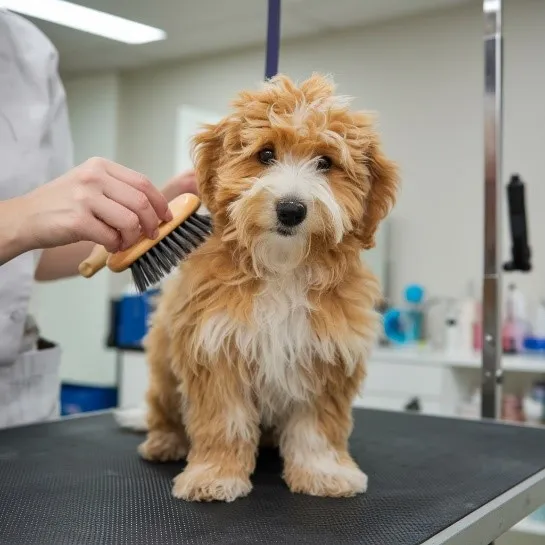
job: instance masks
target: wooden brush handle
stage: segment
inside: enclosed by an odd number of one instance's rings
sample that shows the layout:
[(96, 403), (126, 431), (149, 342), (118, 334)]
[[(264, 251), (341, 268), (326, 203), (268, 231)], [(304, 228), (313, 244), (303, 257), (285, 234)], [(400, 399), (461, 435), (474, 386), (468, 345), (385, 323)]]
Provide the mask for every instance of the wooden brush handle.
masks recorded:
[(109, 253), (103, 246), (96, 244), (90, 255), (85, 260), (81, 262), (78, 268), (80, 275), (86, 278), (90, 278), (97, 272), (106, 266)]
[(159, 234), (156, 239), (149, 239), (145, 235), (141, 235), (140, 239), (132, 246), (126, 250), (110, 255), (107, 261), (108, 268), (114, 272), (122, 272), (132, 265), (135, 261), (150, 249), (156, 245), (181, 224), (198, 209), (201, 204), (200, 198), (192, 194), (183, 194), (169, 202), (169, 207), (174, 218), (171, 221), (160, 224), (158, 228)]

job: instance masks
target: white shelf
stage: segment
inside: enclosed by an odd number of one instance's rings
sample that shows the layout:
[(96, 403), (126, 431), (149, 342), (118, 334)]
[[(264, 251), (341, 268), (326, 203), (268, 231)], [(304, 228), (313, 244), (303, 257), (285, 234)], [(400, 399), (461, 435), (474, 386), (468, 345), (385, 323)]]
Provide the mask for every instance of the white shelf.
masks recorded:
[(425, 347), (376, 347), (371, 354), (371, 360), (376, 361), (384, 361), (400, 363), (421, 364), (440, 365), (444, 364), (444, 353)]
[[(504, 355), (502, 358), (502, 369), (507, 372), (535, 373), (536, 374), (545, 373), (545, 359), (543, 356), (525, 355)], [(455, 360), (446, 363), (452, 367), (469, 368), (481, 368), (481, 360), (479, 356), (474, 358), (462, 359)]]
[(525, 519), (511, 529), (511, 531), (530, 535), (539, 536), (545, 536), (545, 523), (534, 521), (529, 519)]
[[(481, 353), (448, 353), (425, 347), (402, 347), (398, 348), (392, 347), (378, 347), (371, 353), (371, 361), (385, 361), (418, 365), (428, 365), (472, 369), (481, 369)], [(519, 355), (502, 355), (502, 367), (504, 371), (511, 372), (532, 373), (536, 374), (545, 373), (545, 355), (536, 355), (523, 354)]]

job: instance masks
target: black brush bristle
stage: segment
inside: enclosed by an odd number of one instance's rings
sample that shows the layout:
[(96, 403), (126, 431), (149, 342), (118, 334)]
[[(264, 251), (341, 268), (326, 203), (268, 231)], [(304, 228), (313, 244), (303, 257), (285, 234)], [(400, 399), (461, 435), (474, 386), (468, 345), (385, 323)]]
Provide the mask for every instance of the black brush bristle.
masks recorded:
[(137, 290), (142, 293), (166, 276), (192, 251), (205, 241), (208, 236), (212, 231), (212, 222), (210, 217), (193, 214), (163, 239), (134, 262), (130, 268)]

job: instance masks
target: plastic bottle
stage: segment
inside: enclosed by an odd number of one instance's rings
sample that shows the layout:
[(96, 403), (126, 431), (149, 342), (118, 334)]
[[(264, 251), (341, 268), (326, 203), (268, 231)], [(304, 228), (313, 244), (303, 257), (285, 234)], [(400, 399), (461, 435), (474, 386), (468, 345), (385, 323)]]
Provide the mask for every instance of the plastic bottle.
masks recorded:
[(537, 309), (535, 325), (534, 332), (534, 337), (541, 341), (545, 341), (545, 301), (541, 300), (539, 304)]
[(411, 284), (406, 287), (405, 292), (405, 299), (408, 305), (407, 312), (407, 316), (411, 331), (411, 335), (414, 341), (418, 343), (423, 341), (425, 337), (424, 324), (424, 296), (425, 292), (423, 287), (417, 284)]
[(474, 326), (476, 318), (476, 308), (477, 304), (473, 295), (473, 287), (470, 282), (467, 294), (461, 302), (458, 318), (458, 349), (463, 353), (470, 353), (474, 347)]
[(533, 353), (541, 353), (545, 352), (545, 301), (541, 300), (538, 304), (536, 312), (535, 321), (532, 328), (528, 325), (527, 330), (532, 329), (531, 335), (529, 330), (524, 338), (524, 347), (526, 351)]
[(455, 353), (459, 350), (459, 343), (460, 335), (459, 324), (456, 318), (452, 316), (446, 319), (445, 326), (445, 352), (450, 354)]
[(537, 400), (532, 398), (531, 395), (526, 395), (523, 401), (523, 405), (527, 423), (532, 426), (541, 426), (543, 421), (543, 406), (541, 402)]
[(474, 351), (479, 352), (482, 350), (482, 307), (480, 302), (477, 302), (476, 304), (474, 320), (472, 328), (473, 330), (473, 347)]
[(514, 332), (515, 346), (517, 353), (520, 353), (524, 351), (524, 342), (528, 332), (528, 323), (526, 303), (523, 293), (515, 286), (513, 285), (512, 295), (513, 303), (513, 316), (515, 328)]
[(525, 340), (529, 333), (529, 323), (527, 313), (527, 307), (525, 298), (522, 292), (515, 288), (514, 307), (514, 314), (516, 330), (515, 331), (516, 344), (517, 352), (520, 353), (524, 352), (524, 346)]
[(502, 344), (504, 353), (521, 353), (524, 349), (524, 342), (527, 330), (526, 307), (524, 297), (514, 284), (510, 284), (506, 300), (506, 316), (502, 331)]

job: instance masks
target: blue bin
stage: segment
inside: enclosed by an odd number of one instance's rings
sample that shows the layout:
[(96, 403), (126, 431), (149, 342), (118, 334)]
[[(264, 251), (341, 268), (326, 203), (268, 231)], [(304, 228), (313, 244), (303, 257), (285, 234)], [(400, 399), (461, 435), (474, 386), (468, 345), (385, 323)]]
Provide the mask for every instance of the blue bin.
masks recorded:
[(117, 387), (106, 387), (72, 384), (63, 383), (61, 386), (60, 402), (61, 406), (61, 415), (64, 416), (82, 413), (109, 409), (117, 407), (118, 399)]
[(141, 346), (143, 339), (147, 332), (149, 319), (152, 308), (151, 299), (157, 295), (158, 290), (151, 290), (142, 294), (128, 295), (123, 296), (119, 301), (117, 305), (116, 345), (120, 347), (137, 347)]

